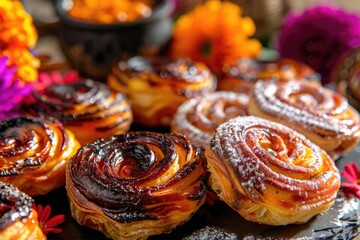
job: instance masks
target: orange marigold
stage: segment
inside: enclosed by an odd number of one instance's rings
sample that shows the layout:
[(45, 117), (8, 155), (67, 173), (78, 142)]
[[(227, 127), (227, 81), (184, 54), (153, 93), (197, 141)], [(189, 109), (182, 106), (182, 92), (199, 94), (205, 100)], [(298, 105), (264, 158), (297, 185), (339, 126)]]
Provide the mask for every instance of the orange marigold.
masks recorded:
[(20, 1), (16, 0), (1, 0), (0, 9), (0, 48), (2, 49), (6, 48), (10, 45), (15, 46), (22, 48), (32, 48), (35, 46), (37, 39), (37, 33), (33, 25), (32, 18), (25, 10), (23, 6)]
[(174, 29), (173, 38), (171, 46), (171, 56), (176, 58), (181, 57), (189, 57), (196, 61), (200, 61), (205, 63), (211, 68), (214, 73), (219, 74), (223, 66), (228, 64), (232, 64), (238, 59), (242, 57), (254, 58), (258, 55), (262, 48), (260, 42), (255, 39), (248, 38), (255, 33), (255, 25), (251, 18), (241, 16), (242, 11), (239, 6), (229, 2), (222, 2), (218, 0), (210, 0), (198, 6), (193, 10), (185, 15), (181, 16), (175, 24)]
[(28, 51), (29, 49), (34, 47), (37, 41), (37, 33), (32, 21), (32, 17), (25, 10), (21, 2), (17, 0), (1, 0), (0, 9), (0, 52), (1, 56), (8, 56), (9, 58), (8, 65), (17, 65), (17, 71), (14, 78), (19, 78), (22, 83), (34, 81), (37, 79), (37, 69), (40, 65), (40, 61)]
[(9, 48), (2, 51), (1, 54), (2, 55), (8, 56), (9, 58), (8, 64), (11, 66), (11, 65), (15, 65), (17, 66), (17, 70), (15, 74), (15, 78), (19, 78), (22, 82), (32, 82), (36, 80), (37, 80), (38, 75), (37, 68), (39, 68), (40, 64), (40, 60), (31, 54), (27, 49), (14, 47), (9, 47)]

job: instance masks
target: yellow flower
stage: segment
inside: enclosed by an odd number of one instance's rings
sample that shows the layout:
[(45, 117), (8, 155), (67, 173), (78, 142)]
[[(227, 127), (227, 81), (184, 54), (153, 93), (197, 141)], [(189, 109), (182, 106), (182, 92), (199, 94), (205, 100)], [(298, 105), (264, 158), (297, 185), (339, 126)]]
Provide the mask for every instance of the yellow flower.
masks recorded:
[(171, 46), (171, 53), (172, 57), (189, 57), (196, 61), (201, 61), (205, 63), (211, 68), (214, 73), (219, 74), (223, 66), (229, 64), (233, 64), (238, 59), (242, 57), (254, 58), (258, 55), (262, 48), (260, 42), (254, 39), (248, 38), (255, 33), (255, 25), (251, 18), (247, 17), (241, 17), (241, 9), (239, 6), (229, 2), (222, 2), (218, 0), (210, 0), (199, 6), (192, 11), (185, 15), (181, 16), (174, 26), (173, 40)]
[(16, 0), (1, 0), (0, 9), (0, 48), (2, 49), (6, 48), (10, 45), (19, 47), (24, 48), (32, 48), (35, 46), (37, 39), (37, 34), (35, 29), (33, 25), (32, 18), (24, 9), (20, 1)]
[(37, 69), (40, 65), (40, 61), (28, 51), (29, 49), (34, 47), (37, 41), (37, 33), (33, 23), (32, 18), (25, 10), (20, 1), (16, 0), (1, 0), (0, 9), (0, 54), (1, 56), (5, 55), (9, 57), (8, 65), (17, 65), (17, 71), (14, 77), (18, 78), (23, 83), (29, 82), (37, 80)]
[(27, 49), (15, 47), (11, 47), (7, 49), (6, 49), (1, 52), (1, 55), (5, 55), (9, 57), (8, 65), (16, 65), (17, 69), (15, 77), (17, 77), (23, 82), (32, 82), (37, 80), (38, 72), (37, 73), (37, 68), (39, 68), (40, 64), (40, 60), (31, 54)]

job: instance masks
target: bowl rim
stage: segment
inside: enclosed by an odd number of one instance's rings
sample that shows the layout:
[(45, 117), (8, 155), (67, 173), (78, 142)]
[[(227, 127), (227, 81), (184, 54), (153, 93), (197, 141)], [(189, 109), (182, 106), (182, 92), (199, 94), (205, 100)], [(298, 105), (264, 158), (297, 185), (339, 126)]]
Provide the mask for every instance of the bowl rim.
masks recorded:
[(55, 8), (56, 12), (60, 19), (60, 23), (64, 23), (75, 27), (100, 30), (112, 29), (127, 28), (136, 27), (142, 25), (146, 25), (163, 19), (171, 16), (175, 8), (175, 4), (173, 0), (158, 0), (156, 5), (152, 12), (150, 16), (145, 18), (141, 18), (135, 21), (120, 23), (112, 23), (108, 24), (98, 23), (91, 22), (77, 19), (70, 16), (63, 6), (64, 1), (70, 1), (68, 0), (56, 0)]

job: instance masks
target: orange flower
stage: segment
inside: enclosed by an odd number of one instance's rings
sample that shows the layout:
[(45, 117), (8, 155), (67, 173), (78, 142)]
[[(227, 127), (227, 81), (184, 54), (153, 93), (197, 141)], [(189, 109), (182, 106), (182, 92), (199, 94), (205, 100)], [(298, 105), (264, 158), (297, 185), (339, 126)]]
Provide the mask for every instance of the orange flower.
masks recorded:
[(37, 41), (37, 33), (32, 21), (32, 17), (26, 12), (20, 1), (16, 0), (1, 0), (0, 9), (0, 55), (9, 57), (8, 65), (17, 65), (17, 71), (15, 74), (15, 78), (19, 78), (22, 83), (31, 82), (37, 80), (37, 69), (40, 65), (40, 61), (27, 50), (34, 47)]
[(37, 34), (34, 26), (33, 25), (32, 18), (24, 9), (20, 1), (16, 0), (1, 0), (0, 9), (0, 48), (2, 49), (6, 48), (10, 45), (22, 48), (32, 48), (35, 46), (37, 39)]
[(40, 65), (40, 63), (39, 59), (34, 56), (25, 48), (9, 47), (9, 48), (2, 51), (1, 54), (2, 55), (8, 56), (9, 58), (8, 64), (11, 66), (12, 65), (16, 65), (17, 69), (15, 77), (20, 79), (23, 82), (31, 82), (36, 81), (38, 76), (37, 69)]
[(241, 17), (241, 9), (239, 6), (229, 2), (222, 2), (218, 0), (210, 0), (199, 6), (187, 14), (179, 18), (174, 27), (173, 40), (171, 46), (171, 53), (172, 57), (189, 57), (196, 61), (200, 61), (205, 63), (211, 68), (214, 73), (219, 74), (223, 66), (228, 64), (232, 64), (241, 57), (247, 57), (252, 58), (256, 57), (262, 48), (260, 42), (254, 39), (247, 38), (255, 33), (255, 25), (251, 18), (247, 17)]

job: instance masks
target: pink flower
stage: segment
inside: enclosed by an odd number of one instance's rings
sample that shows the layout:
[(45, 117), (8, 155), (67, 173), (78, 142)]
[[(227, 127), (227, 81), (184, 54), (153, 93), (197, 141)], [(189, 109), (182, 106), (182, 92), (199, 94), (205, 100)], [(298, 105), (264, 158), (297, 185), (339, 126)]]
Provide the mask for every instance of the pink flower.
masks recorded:
[(63, 76), (60, 72), (61, 71), (43, 72), (39, 72), (38, 77), (38, 81), (32, 83), (33, 87), (36, 91), (39, 91), (44, 89), (51, 85), (56, 84), (63, 84), (63, 83), (67, 84), (74, 83), (79, 81), (79, 77), (78, 73), (74, 70), (69, 70), (71, 71), (67, 71)]
[(332, 6), (326, 5), (312, 7), (299, 14), (291, 14), (287, 16), (280, 31), (278, 41), (278, 50), (282, 58), (292, 58), (305, 63), (313, 68), (322, 75), (322, 83), (329, 83), (331, 80), (331, 74), (337, 62), (343, 54), (352, 49), (360, 46), (360, 17)]
[(341, 173), (342, 175), (348, 182), (343, 182), (341, 185), (346, 188), (353, 191), (358, 198), (360, 198), (360, 171), (357, 166), (355, 162), (351, 162), (351, 163), (344, 166), (344, 171)]
[(37, 214), (38, 212), (38, 217), (39, 225), (42, 230), (44, 234), (53, 233), (59, 233), (63, 231), (63, 230), (59, 228), (54, 228), (59, 225), (65, 221), (65, 215), (61, 214), (54, 216), (50, 218), (51, 213), (51, 209), (50, 205), (46, 205), (44, 209), (42, 205), (37, 205), (36, 207), (34, 203), (33, 207), (36, 208)]

